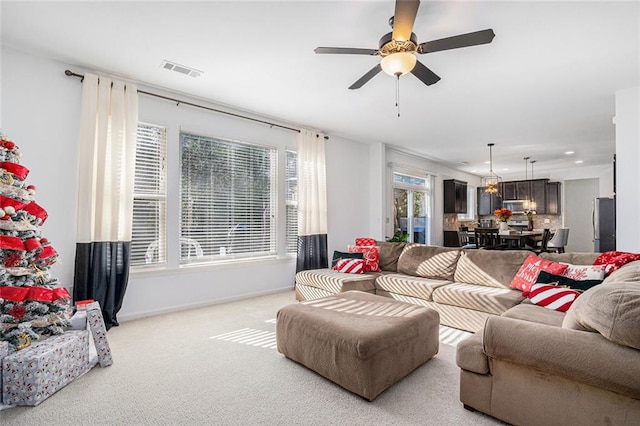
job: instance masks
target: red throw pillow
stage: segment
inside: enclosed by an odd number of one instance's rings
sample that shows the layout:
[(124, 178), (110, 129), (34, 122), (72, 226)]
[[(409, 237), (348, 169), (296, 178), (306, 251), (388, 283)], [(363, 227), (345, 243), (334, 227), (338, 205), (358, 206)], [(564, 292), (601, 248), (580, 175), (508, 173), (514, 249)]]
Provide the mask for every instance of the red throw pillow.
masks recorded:
[(355, 241), (355, 245), (358, 246), (375, 246), (377, 245), (377, 241), (375, 239), (371, 238), (356, 238)]
[(580, 294), (578, 291), (563, 287), (546, 284), (532, 284), (529, 294), (530, 301), (534, 304), (542, 306), (546, 308), (562, 312), (566, 312)]
[(640, 260), (640, 254), (636, 254), (632, 253), (616, 251), (611, 251), (600, 254), (593, 263), (593, 265), (607, 265), (606, 270), (607, 274), (611, 273), (625, 264), (636, 260)]
[(567, 267), (567, 265), (558, 263), (543, 259), (534, 254), (530, 254), (518, 271), (511, 282), (510, 287), (521, 290), (523, 295), (526, 296), (529, 292), (532, 285), (535, 284), (540, 271), (543, 270), (555, 275), (561, 275)]
[(365, 265), (364, 272), (380, 272), (379, 263), (380, 248), (377, 246), (352, 246), (348, 246), (348, 251), (351, 253), (363, 253), (363, 258)]
[(357, 274), (362, 274), (364, 271), (365, 264), (363, 259), (340, 259), (332, 269), (339, 272)]

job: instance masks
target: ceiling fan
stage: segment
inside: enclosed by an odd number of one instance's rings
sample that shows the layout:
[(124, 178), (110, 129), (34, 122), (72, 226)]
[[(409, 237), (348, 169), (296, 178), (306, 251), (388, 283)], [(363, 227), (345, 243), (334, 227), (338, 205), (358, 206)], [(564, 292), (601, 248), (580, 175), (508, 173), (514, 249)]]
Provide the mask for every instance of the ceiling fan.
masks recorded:
[(416, 53), (422, 54), (490, 43), (495, 36), (493, 29), (488, 29), (430, 41), (418, 44), (416, 35), (412, 32), (420, 1), (416, 0), (396, 0), (394, 16), (388, 21), (394, 30), (382, 36), (379, 41), (379, 49), (332, 47), (318, 47), (313, 51), (317, 54), (348, 54), (381, 56), (382, 60), (352, 85), (348, 89), (358, 89), (366, 83), (381, 71), (398, 77), (410, 72), (427, 85), (432, 85), (439, 81), (440, 77), (416, 59)]

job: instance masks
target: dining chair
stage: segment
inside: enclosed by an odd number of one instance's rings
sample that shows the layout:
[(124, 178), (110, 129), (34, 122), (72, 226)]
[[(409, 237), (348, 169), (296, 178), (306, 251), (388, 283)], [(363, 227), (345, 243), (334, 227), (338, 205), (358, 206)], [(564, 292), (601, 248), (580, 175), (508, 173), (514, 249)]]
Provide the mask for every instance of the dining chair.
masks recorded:
[(465, 227), (461, 226), (458, 231), (459, 246), (464, 249), (473, 249), (477, 248), (474, 242), (474, 237), (470, 236), (469, 228), (465, 226)]
[(475, 236), (475, 242), (476, 248), (491, 249), (495, 250), (498, 249), (505, 249), (508, 247), (504, 244), (501, 244), (500, 241), (499, 230), (496, 228), (476, 228), (474, 232)]
[(569, 233), (569, 228), (558, 228), (553, 236), (549, 241), (547, 245), (547, 251), (552, 252), (565, 253), (565, 246), (567, 245)]
[(548, 245), (551, 236), (550, 229), (546, 228), (543, 231), (543, 232), (541, 240), (537, 242), (536, 246), (533, 251), (537, 254), (543, 253), (548, 251)]

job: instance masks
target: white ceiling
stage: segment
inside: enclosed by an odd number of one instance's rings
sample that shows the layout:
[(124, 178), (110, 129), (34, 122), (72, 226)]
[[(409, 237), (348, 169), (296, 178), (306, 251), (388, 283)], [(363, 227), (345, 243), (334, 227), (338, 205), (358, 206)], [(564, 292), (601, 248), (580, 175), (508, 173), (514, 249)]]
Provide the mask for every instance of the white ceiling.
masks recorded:
[[(615, 90), (640, 86), (640, 3), (636, 1), (433, 2), (422, 1), (414, 27), (419, 42), (490, 28), (497, 34), (492, 44), (421, 55), (417, 58), (442, 78), (436, 85), (426, 86), (410, 74), (400, 78), (400, 118), (396, 116), (394, 78), (382, 72), (357, 91), (347, 88), (377, 63), (379, 57), (344, 55), (315, 55), (313, 49), (318, 46), (377, 48), (379, 38), (391, 30), (387, 23), (394, 11), (394, 1), (304, 1), (96, 2), (23, 2), (2, 0), (2, 44), (93, 70), (120, 75), (137, 81), (229, 105), (360, 142), (384, 142), (443, 162), (458, 169), (480, 175), (488, 172), (488, 143), (494, 143), (494, 172), (524, 174), (524, 156), (537, 160), (535, 172), (563, 175), (561, 171), (610, 163), (614, 149)], [(165, 59), (205, 71), (196, 79), (160, 68)], [(563, 153), (568, 150), (576, 151), (572, 157)]]

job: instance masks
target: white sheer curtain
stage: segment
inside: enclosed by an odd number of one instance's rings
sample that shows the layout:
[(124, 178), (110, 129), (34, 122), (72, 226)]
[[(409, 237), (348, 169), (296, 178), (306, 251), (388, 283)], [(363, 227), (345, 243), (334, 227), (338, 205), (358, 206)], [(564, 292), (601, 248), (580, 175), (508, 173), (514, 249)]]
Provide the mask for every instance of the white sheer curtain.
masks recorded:
[(297, 270), (326, 268), (328, 263), (327, 254), (327, 205), (326, 182), (325, 135), (306, 130), (301, 130), (297, 142), (298, 176), (298, 229)]
[(101, 241), (130, 241), (133, 204), (133, 189), (138, 112), (138, 98), (136, 85), (86, 73), (83, 80), (82, 97), (82, 110), (80, 136), (80, 161), (77, 235), (80, 242)]
[(133, 190), (138, 114), (138, 98), (136, 85), (91, 74), (85, 74), (83, 81), (79, 157), (78, 219), (74, 285), (74, 300), (92, 299), (100, 302), (106, 327), (118, 325), (116, 314), (121, 307), (128, 279), (133, 207)]

